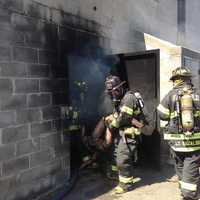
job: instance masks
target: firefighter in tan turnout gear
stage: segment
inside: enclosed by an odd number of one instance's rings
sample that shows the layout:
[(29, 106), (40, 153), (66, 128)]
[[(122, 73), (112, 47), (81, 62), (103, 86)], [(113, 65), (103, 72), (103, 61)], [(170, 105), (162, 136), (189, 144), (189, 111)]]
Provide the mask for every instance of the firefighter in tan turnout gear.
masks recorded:
[(167, 140), (172, 150), (175, 161), (175, 167), (179, 180), (182, 197), (185, 200), (198, 200), (200, 197), (199, 192), (200, 194), (200, 97), (193, 86), (191, 82), (191, 78), (192, 74), (187, 68), (183, 67), (182, 68), (178, 68), (173, 71), (171, 79), (169, 79), (173, 81), (173, 89), (166, 95), (157, 108), (160, 119), (168, 122), (164, 130), (164, 139)]
[(137, 142), (138, 144), (137, 138), (141, 131), (141, 129), (144, 125), (144, 116), (142, 111), (143, 103), (141, 96), (137, 93), (133, 93), (130, 91), (125, 92), (123, 86), (124, 82), (123, 82), (116, 76), (107, 76), (105, 83), (106, 89), (112, 100), (114, 105), (116, 108), (117, 112), (114, 113), (106, 118), (107, 126), (111, 132), (114, 144), (114, 148), (113, 156), (116, 157), (116, 164), (119, 175), (119, 184), (115, 187), (114, 192), (116, 194), (120, 194), (128, 191), (133, 189), (134, 182), (133, 171), (133, 158), (137, 150)]

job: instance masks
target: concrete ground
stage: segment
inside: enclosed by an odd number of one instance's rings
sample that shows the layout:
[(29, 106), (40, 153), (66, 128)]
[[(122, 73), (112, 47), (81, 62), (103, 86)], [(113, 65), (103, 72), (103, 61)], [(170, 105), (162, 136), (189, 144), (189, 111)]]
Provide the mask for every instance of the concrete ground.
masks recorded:
[(121, 200), (180, 200), (180, 196), (177, 179), (174, 175), (174, 170), (171, 166), (167, 166), (160, 171), (149, 169), (137, 169), (135, 172), (142, 180), (136, 184), (135, 190), (129, 192), (122, 195), (114, 196), (112, 193), (112, 189), (114, 188), (115, 184), (104, 177), (101, 173), (92, 171), (85, 171), (81, 173), (79, 178), (76, 184), (71, 193), (66, 196), (64, 200), (112, 200), (116, 199)]

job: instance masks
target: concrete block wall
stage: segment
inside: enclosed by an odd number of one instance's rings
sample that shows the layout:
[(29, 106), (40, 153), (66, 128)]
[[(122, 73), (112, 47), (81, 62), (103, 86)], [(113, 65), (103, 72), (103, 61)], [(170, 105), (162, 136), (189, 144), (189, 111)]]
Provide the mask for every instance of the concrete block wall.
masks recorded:
[(95, 48), (107, 49), (109, 52), (109, 40), (100, 32), (101, 26), (91, 20), (87, 20), (54, 8), (48, 6), (48, 0), (46, 5), (41, 4), (30, 0), (0, 0), (0, 200), (22, 199), (34, 199), (39, 198), (60, 186), (70, 175), (70, 159), (69, 140), (62, 140), (61, 106), (68, 105), (67, 76), (67, 55), (79, 49), (80, 45), (90, 42), (95, 44)]
[[(31, 199), (38, 198), (45, 193), (53, 190), (57, 186), (63, 183), (61, 178), (69, 176), (69, 140), (61, 140), (62, 131), (60, 115), (60, 107), (68, 104), (67, 81), (67, 55), (77, 51), (81, 54), (94, 53), (96, 48), (106, 53), (125, 53), (145, 50), (144, 32), (176, 44), (177, 40), (177, 3), (173, 0), (131, 0), (127, 1), (119, 0), (106, 0), (102, 1), (96, 0), (55, 0), (0, 0), (0, 193), (0, 199)], [(185, 43), (191, 49), (194, 45), (197, 50), (200, 45), (195, 35), (191, 40), (189, 26), (196, 26), (187, 21)], [(89, 52), (81, 52), (81, 47), (90, 43), (95, 44)], [(186, 15), (193, 8), (187, 3)], [(198, 12), (195, 11), (196, 19), (198, 19)], [(196, 0), (193, 6), (199, 5)]]

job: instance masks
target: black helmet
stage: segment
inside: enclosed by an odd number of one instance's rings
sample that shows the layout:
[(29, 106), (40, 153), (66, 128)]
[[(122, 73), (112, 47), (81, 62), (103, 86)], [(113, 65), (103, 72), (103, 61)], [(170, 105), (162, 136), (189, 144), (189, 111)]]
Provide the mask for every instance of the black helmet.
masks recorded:
[(184, 67), (180, 67), (176, 68), (176, 69), (172, 71), (172, 75), (170, 79), (170, 80), (174, 81), (176, 79), (183, 77), (187, 78), (191, 78), (192, 77), (192, 73), (191, 72), (188, 68)]
[(107, 93), (110, 95), (111, 95), (111, 96), (114, 101), (117, 100), (117, 101), (120, 100), (121, 96), (122, 98), (123, 92), (123, 87), (122, 87), (125, 82), (125, 81), (122, 82), (118, 76), (115, 76), (111, 75), (107, 77), (105, 81), (105, 85)]
[(121, 82), (122, 83), (119, 77), (117, 76), (113, 76), (111, 75), (107, 77), (105, 83), (106, 89), (108, 92), (112, 92), (111, 91), (116, 89), (121, 86), (122, 86)]

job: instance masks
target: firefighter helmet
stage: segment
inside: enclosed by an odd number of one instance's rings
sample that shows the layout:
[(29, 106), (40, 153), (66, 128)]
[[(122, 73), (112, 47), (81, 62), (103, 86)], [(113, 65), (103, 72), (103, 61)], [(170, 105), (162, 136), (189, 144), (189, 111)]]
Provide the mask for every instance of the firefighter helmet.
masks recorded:
[(123, 94), (123, 87), (122, 87), (125, 82), (125, 81), (122, 82), (118, 76), (115, 76), (111, 75), (107, 77), (105, 83), (106, 90), (109, 95), (111, 95), (113, 100), (119, 100)]
[(171, 80), (173, 81), (179, 78), (183, 77), (187, 78), (191, 78), (192, 77), (192, 73), (191, 72), (188, 68), (184, 67), (180, 67), (176, 68), (176, 69), (172, 71), (172, 75), (170, 79)]
[(122, 82), (121, 81), (119, 77), (117, 76), (113, 76), (111, 75), (107, 77), (105, 82), (106, 88), (106, 90), (109, 92), (116, 89), (120, 87)]

